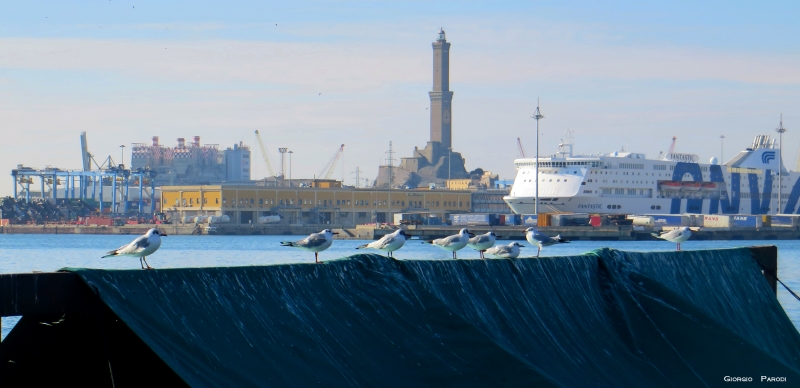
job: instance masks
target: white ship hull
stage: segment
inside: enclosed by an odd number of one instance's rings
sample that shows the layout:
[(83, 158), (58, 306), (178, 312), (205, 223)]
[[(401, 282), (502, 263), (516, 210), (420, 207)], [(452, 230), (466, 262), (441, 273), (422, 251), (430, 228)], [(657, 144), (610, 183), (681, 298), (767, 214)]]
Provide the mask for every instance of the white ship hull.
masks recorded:
[(518, 172), (511, 192), (504, 200), (516, 214), (535, 214), (536, 185), (538, 184), (539, 213), (650, 214), (797, 214), (800, 197), (799, 173), (786, 171), (779, 161), (780, 153), (768, 136), (757, 136), (752, 147), (741, 152), (724, 165), (718, 165), (714, 158), (710, 164), (697, 163), (697, 155), (672, 154), (660, 159), (648, 159), (642, 154), (624, 152), (598, 156), (573, 156), (565, 151), (556, 156), (539, 159), (538, 183), (536, 179), (536, 159), (515, 159)]

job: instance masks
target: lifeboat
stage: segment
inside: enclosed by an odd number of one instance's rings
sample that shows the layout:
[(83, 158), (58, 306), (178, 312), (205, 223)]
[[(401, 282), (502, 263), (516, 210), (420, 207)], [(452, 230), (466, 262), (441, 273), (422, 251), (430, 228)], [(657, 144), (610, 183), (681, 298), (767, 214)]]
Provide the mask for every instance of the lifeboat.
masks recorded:
[(661, 189), (667, 191), (677, 191), (681, 190), (682, 186), (681, 182), (665, 181), (664, 181), (660, 183), (660, 185)]
[(706, 183), (702, 183), (701, 188), (704, 191), (716, 191), (717, 189), (717, 184), (713, 182), (704, 182)]
[(698, 182), (683, 182), (683, 189), (687, 191), (697, 191), (701, 190), (702, 183)]

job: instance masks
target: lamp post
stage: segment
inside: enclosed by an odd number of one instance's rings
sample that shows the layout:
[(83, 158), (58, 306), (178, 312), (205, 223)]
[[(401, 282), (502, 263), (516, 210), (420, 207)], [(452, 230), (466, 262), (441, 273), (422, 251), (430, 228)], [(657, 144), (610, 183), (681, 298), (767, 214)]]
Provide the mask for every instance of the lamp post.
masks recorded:
[(292, 187), (292, 157), (293, 151), (289, 150), (291, 151), (288, 151), (289, 157), (289, 177), (290, 187)]
[(120, 162), (122, 163), (118, 163), (118, 165), (122, 165), (124, 168), (124, 148), (127, 147), (123, 144), (124, 145), (120, 145), (121, 151), (121, 158)]
[(721, 146), (720, 153), (720, 161), (719, 161), (721, 165), (724, 164), (723, 148), (723, 144), (725, 136), (724, 135), (720, 135), (720, 148)]
[(539, 100), (537, 97), (537, 105), (535, 113), (532, 117), (536, 120), (536, 152), (535, 175), (536, 179), (535, 192), (535, 197), (534, 212), (537, 216), (538, 220), (539, 185), (539, 126), (539, 120), (545, 117), (540, 113), (539, 104)]
[(782, 124), (782, 114), (781, 114), (779, 127), (775, 129), (779, 134), (778, 172), (779, 180), (779, 194), (777, 214), (780, 214), (781, 210), (782, 202), (782, 134), (787, 131)]

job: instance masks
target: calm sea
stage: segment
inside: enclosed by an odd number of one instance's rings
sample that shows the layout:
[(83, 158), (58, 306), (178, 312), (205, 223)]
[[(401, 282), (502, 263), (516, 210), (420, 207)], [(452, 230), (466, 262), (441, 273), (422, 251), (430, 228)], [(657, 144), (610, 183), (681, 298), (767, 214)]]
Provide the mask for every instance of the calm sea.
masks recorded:
[[(103, 268), (112, 269), (139, 269), (139, 263), (137, 258), (99, 258), (106, 252), (131, 241), (133, 236), (119, 235), (14, 235), (0, 234), (0, 273), (15, 273), (35, 271), (52, 271), (67, 267)], [(280, 246), (279, 241), (299, 239), (303, 236), (170, 236), (165, 238), (161, 249), (147, 261), (155, 268), (224, 266), (241, 266), (314, 261), (314, 254)], [(779, 249), (779, 278), (796, 292), (800, 293), (800, 241), (690, 241), (681, 245), (684, 250), (711, 249), (758, 245), (777, 245)], [(633, 251), (675, 250), (675, 245), (667, 242), (655, 241), (577, 241), (545, 248), (541, 256), (554, 256), (580, 254), (602, 247)], [(424, 245), (418, 240), (412, 240), (394, 254), (397, 259), (450, 259), (450, 253), (429, 245)], [(359, 252), (354, 249), (365, 242), (353, 240), (334, 241), (333, 246), (320, 254), (322, 260), (338, 258)], [(800, 327), (800, 303), (781, 287), (777, 297), (796, 327)], [(2, 320), (2, 338), (6, 336), (19, 318), (7, 317)], [(478, 259), (478, 253), (467, 248), (459, 252), (459, 259)], [(535, 248), (523, 249), (523, 256), (535, 255)]]

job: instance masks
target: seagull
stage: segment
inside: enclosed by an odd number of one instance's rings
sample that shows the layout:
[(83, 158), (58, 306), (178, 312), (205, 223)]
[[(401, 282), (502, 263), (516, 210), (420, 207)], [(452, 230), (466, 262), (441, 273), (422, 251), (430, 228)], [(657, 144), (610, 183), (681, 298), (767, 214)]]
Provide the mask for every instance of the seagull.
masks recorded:
[(305, 239), (293, 242), (289, 242), (285, 241), (281, 242), (281, 246), (297, 247), (303, 250), (315, 252), (315, 262), (320, 263), (318, 259), (318, 253), (325, 250), (331, 246), (333, 242), (333, 236), (339, 233), (333, 232), (329, 229), (325, 229), (318, 233), (313, 233), (307, 237)]
[(525, 246), (515, 241), (507, 245), (498, 245), (490, 248), (486, 250), (486, 253), (497, 257), (506, 258), (515, 258), (519, 256), (520, 252), (520, 248)]
[(401, 248), (404, 244), (406, 240), (406, 235), (403, 229), (399, 229), (394, 232), (384, 236), (380, 239), (358, 247), (355, 249), (361, 249), (370, 248), (388, 252), (388, 257), (392, 257), (392, 252)]
[(471, 248), (479, 251), (481, 259), (485, 258), (484, 253), (488, 248), (492, 247), (495, 243), (497, 236), (493, 231), (488, 231), (490, 232), (484, 234), (478, 235), (469, 239), (467, 245)]
[(108, 253), (101, 258), (104, 258), (114, 256), (137, 257), (140, 259), (140, 265), (142, 265), (142, 269), (154, 269), (146, 261), (146, 257), (154, 253), (161, 246), (161, 236), (166, 237), (167, 235), (161, 232), (158, 229), (154, 228), (149, 230), (146, 234), (135, 239), (134, 241)]
[(462, 228), (458, 234), (449, 236), (444, 238), (426, 241), (428, 243), (436, 246), (445, 250), (451, 251), (453, 254), (453, 259), (457, 259), (456, 251), (460, 250), (466, 246), (469, 240), (469, 238), (474, 236), (474, 234), (470, 232), (466, 228)]
[(550, 237), (540, 233), (534, 228), (529, 228), (525, 230), (526, 234), (526, 240), (530, 243), (538, 246), (537, 254), (536, 257), (539, 257), (540, 252), (543, 247), (552, 245), (560, 243), (566, 243), (570, 242), (562, 238), (558, 235), (554, 237)]
[(691, 236), (691, 231), (689, 227), (679, 227), (681, 228), (674, 229), (668, 232), (663, 232), (663, 230), (660, 234), (652, 233), (650, 234), (657, 238), (663, 239), (667, 241), (677, 243), (677, 250), (680, 251), (681, 249), (680, 244), (688, 240)]

